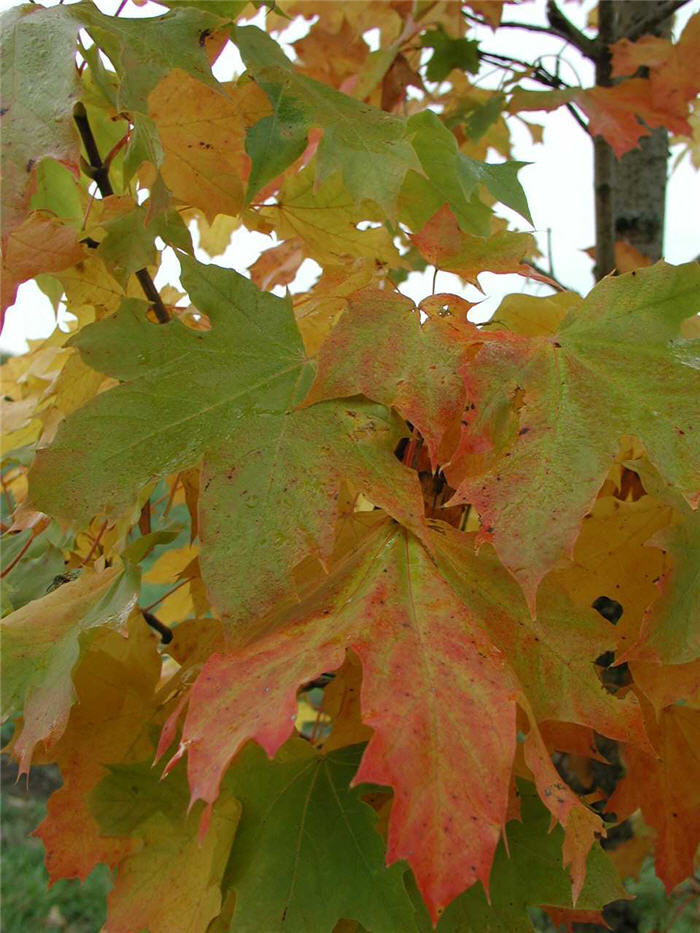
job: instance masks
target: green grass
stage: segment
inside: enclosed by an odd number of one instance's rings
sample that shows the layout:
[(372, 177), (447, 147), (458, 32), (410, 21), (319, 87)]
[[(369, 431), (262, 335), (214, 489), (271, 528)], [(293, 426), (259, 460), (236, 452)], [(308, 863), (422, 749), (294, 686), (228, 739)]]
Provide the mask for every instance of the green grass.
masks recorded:
[(110, 871), (104, 866), (99, 866), (82, 885), (77, 881), (60, 881), (48, 889), (48, 878), (43, 862), (43, 847), (41, 841), (28, 835), (45, 816), (45, 803), (32, 797), (2, 792), (2, 863), (0, 927), (4, 933), (33, 933), (48, 929), (60, 930), (64, 933), (97, 933), (105, 921), (106, 911), (106, 897), (112, 885)]

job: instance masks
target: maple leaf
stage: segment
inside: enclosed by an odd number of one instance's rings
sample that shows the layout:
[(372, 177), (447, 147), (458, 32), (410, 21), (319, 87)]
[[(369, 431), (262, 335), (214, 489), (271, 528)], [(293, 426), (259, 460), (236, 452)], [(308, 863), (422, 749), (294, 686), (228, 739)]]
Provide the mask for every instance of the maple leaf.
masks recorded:
[[(647, 80), (634, 77), (612, 88), (598, 86), (577, 92), (575, 100), (589, 118), (589, 133), (603, 136), (610, 145), (618, 158), (637, 146), (640, 138), (650, 135), (650, 129), (663, 126), (675, 132), (689, 134), (691, 129), (686, 117), (687, 105), (682, 106), (679, 113), (649, 96), (649, 84)], [(641, 118), (645, 123), (640, 122), (637, 117)]]
[(98, 627), (108, 625), (117, 627), (122, 625), (134, 603), (137, 584), (133, 571), (121, 572), (115, 567), (99, 573), (83, 572), (77, 580), (66, 583), (39, 599), (5, 617), (0, 623), (3, 641), (3, 717), (23, 710), (23, 725), (21, 734), (12, 748), (19, 762), (21, 774), (27, 774), (35, 745), (41, 740), (48, 749), (63, 735), (75, 694), (71, 674), (80, 655), (83, 636)]
[(526, 163), (512, 162), (491, 165), (471, 159), (459, 152), (455, 137), (434, 112), (426, 111), (409, 118), (408, 131), (426, 177), (413, 172), (409, 174), (400, 193), (399, 214), (415, 230), (422, 228), (446, 202), (457, 219), (461, 230), (468, 234), (487, 237), (491, 230), (492, 212), (477, 196), (481, 185), (485, 186), (491, 195), (532, 222), (525, 195), (517, 179), (517, 172)]
[[(30, 476), (30, 497), (44, 509), (81, 524), (101, 509), (114, 514), (132, 504), (140, 487), (154, 478), (195, 465), (205, 454), (200, 509), (203, 574), (214, 601), (224, 614), (240, 620), (275, 602), (290, 584), (291, 569), (308, 554), (329, 555), (332, 545), (337, 492), (342, 478), (346, 475), (377, 504), (417, 531), (422, 526), (422, 499), (415, 477), (392, 456), (402, 431), (385, 409), (365, 403), (324, 403), (302, 411), (295, 411), (313, 377), (288, 301), (264, 293), (233, 271), (204, 265), (182, 255), (182, 281), (199, 310), (207, 314), (213, 327), (210, 332), (194, 331), (176, 321), (158, 327), (146, 319), (144, 302), (126, 301), (114, 317), (82, 330), (71, 342), (93, 368), (126, 381), (97, 397), (62, 423), (52, 447), (39, 451)], [(230, 560), (235, 560), (239, 572), (230, 574)], [(228, 534), (233, 523), (238, 529), (235, 539)], [(232, 352), (239, 363), (231, 367)]]
[(656, 872), (669, 891), (693, 872), (693, 862), (700, 839), (700, 770), (696, 753), (700, 736), (700, 710), (674, 705), (662, 710), (656, 723), (653, 716), (649, 716), (648, 729), (656, 750), (656, 757), (632, 747), (625, 748), (624, 757), (627, 772), (606, 805), (622, 819), (640, 806), (645, 823), (657, 830), (659, 836), (656, 846)]
[(347, 191), (340, 176), (331, 177), (316, 190), (314, 183), (314, 166), (309, 167), (285, 181), (275, 203), (261, 207), (256, 215), (264, 222), (271, 224), (278, 237), (285, 239), (293, 238), (302, 240), (307, 254), (325, 266), (346, 263), (350, 257), (364, 257), (396, 267), (401, 266), (401, 259), (389, 233), (383, 226), (361, 229), (357, 225), (368, 217), (362, 205), (358, 205)]
[(347, 309), (321, 348), (318, 373), (305, 403), (360, 394), (395, 408), (421, 432), (428, 445), (434, 467), (437, 462), (437, 453), (444, 434), (460, 418), (465, 399), (464, 387), (459, 375), (459, 366), (470, 352), (474, 353), (479, 342), (479, 332), (475, 327), (450, 316), (429, 318), (421, 325), (419, 312), (410, 300), (399, 294), (376, 290), (363, 290), (350, 297)]
[(629, 665), (635, 685), (652, 705), (657, 715), (665, 708), (681, 702), (694, 709), (700, 709), (700, 660), (695, 660), (685, 664), (665, 665), (655, 661), (632, 660)]
[[(299, 74), (274, 41), (257, 27), (248, 26), (235, 28), (235, 39), (246, 66), (266, 92), (273, 106), (273, 115), (265, 118), (249, 130), (246, 148), (252, 160), (248, 191), (249, 198), (301, 155), (305, 148), (309, 129), (316, 126), (324, 131), (318, 151), (317, 179), (320, 184), (336, 171), (340, 171), (345, 186), (354, 200), (372, 199), (390, 216), (394, 216), (396, 198), (408, 169), (420, 170), (418, 159), (407, 138), (405, 121), (362, 103), (325, 85)], [(368, 162), (372, 163), (372, 172), (367, 171)]]
[(62, 878), (86, 879), (97, 863), (103, 862), (112, 867), (134, 849), (132, 841), (104, 839), (88, 805), (88, 795), (105, 775), (107, 762), (139, 761), (153, 752), (149, 729), (155, 708), (154, 694), (161, 672), (161, 659), (156, 647), (154, 634), (146, 626), (140, 611), (136, 610), (128, 621), (128, 636), (103, 628), (97, 632), (73, 674), (77, 702), (72, 708), (63, 734), (51, 749), (51, 759), (60, 767), (62, 786), (49, 798), (46, 817), (34, 832), (44, 843), (46, 867), (52, 882)]
[(131, 199), (109, 197), (100, 202), (103, 208), (100, 226), (104, 231), (104, 236), (97, 250), (97, 254), (122, 289), (126, 290), (130, 276), (139, 270), (155, 264), (158, 254), (155, 242), (157, 237), (161, 237), (165, 243), (192, 253), (192, 241), (188, 230), (179, 214), (173, 210), (161, 212), (152, 217), (147, 206), (134, 206)]
[(614, 77), (635, 73), (639, 67), (648, 66), (647, 94), (654, 108), (666, 117), (665, 125), (670, 127), (672, 122), (684, 121), (688, 115), (688, 104), (695, 100), (700, 90), (700, 66), (697, 55), (698, 42), (700, 38), (700, 16), (696, 14), (689, 19), (677, 43), (673, 44), (668, 40), (650, 36), (644, 36), (634, 44), (623, 38), (611, 47), (613, 72)]
[[(523, 338), (500, 331), (484, 344), (472, 366), (465, 370), (468, 396), (477, 407), (476, 419), (464, 431), (462, 446), (445, 470), (452, 485), (458, 487), (454, 502), (471, 502), (479, 511), (483, 528), (480, 538), (492, 540), (502, 561), (520, 581), (533, 608), (537, 584), (561, 556), (571, 550), (582, 520), (602, 483), (621, 436), (632, 433), (642, 441), (652, 462), (689, 500), (695, 496), (699, 452), (693, 429), (697, 371), (692, 368), (693, 343), (677, 336), (681, 321), (695, 311), (695, 294), (700, 276), (696, 263), (676, 267), (660, 264), (599, 283), (580, 308), (569, 314), (553, 337)], [(470, 451), (479, 451), (488, 461), (486, 468), (470, 461)]]
[(545, 581), (538, 594), (537, 617), (532, 618), (519, 587), (486, 546), (475, 552), (473, 535), (461, 533), (446, 525), (441, 525), (431, 541), (440, 568), (457, 593), (472, 610), (494, 645), (501, 651), (514, 671), (537, 721), (564, 721), (592, 727), (610, 737), (647, 746), (641, 711), (633, 697), (618, 699), (604, 689), (595, 671), (594, 661), (605, 645), (615, 645), (615, 630), (591, 609), (577, 609), (557, 586)]
[(672, 568), (666, 572), (660, 582), (661, 598), (647, 609), (640, 635), (641, 646), (632, 646), (629, 657), (644, 657), (655, 656), (666, 664), (684, 664), (700, 657), (700, 631), (698, 627), (699, 594), (698, 579), (700, 564), (700, 514), (694, 512), (685, 516), (683, 522), (661, 530), (649, 540), (649, 546), (666, 548), (673, 558)]
[(509, 273), (513, 272), (528, 275), (532, 271), (522, 261), (535, 250), (535, 239), (529, 234), (506, 231), (486, 237), (475, 236), (465, 233), (459, 228), (456, 218), (448, 206), (444, 205), (431, 218), (418, 233), (412, 235), (411, 240), (428, 262), (442, 270), (457, 273), (466, 281), (478, 287), (477, 275), (482, 272)]
[(612, 598), (621, 606), (622, 616), (615, 624), (616, 651), (622, 651), (626, 655), (631, 645), (638, 641), (641, 623), (648, 608), (660, 595), (655, 582), (668, 571), (662, 550), (652, 545), (654, 534), (669, 524), (673, 516), (671, 507), (649, 496), (626, 502), (612, 496), (600, 496), (583, 523), (571, 560), (561, 560), (553, 573), (551, 582), (565, 590), (578, 605), (590, 608), (601, 595)]
[(44, 596), (56, 577), (63, 573), (65, 566), (62, 550), (44, 534), (40, 536), (33, 536), (31, 529), (18, 534), (6, 535), (2, 538), (2, 563), (4, 572), (2, 590), (2, 614), (5, 616), (31, 602)]
[(359, 745), (317, 756), (308, 745), (296, 738), (283, 748), (274, 762), (268, 762), (262, 750), (250, 744), (236, 760), (225, 780), (224, 791), (232, 793), (242, 804), (242, 815), (228, 868), (228, 881), (236, 896), (233, 924), (241, 932), (296, 930), (308, 933), (331, 929), (340, 918), (351, 918), (377, 933), (414, 929), (413, 908), (403, 882), (404, 866), (384, 867), (383, 843), (375, 830), (376, 814), (361, 799), (361, 790), (347, 789), (363, 750)]
[(149, 761), (144, 763), (111, 765), (107, 774), (90, 796), (90, 802), (104, 836), (125, 838), (134, 845), (135, 851), (126, 855), (117, 868), (115, 885), (109, 895), (106, 929), (111, 933), (129, 933), (145, 923), (150, 933), (171, 933), (175, 929), (204, 931), (221, 910), (221, 882), (240, 813), (240, 804), (228, 794), (223, 794), (213, 811), (209, 831), (203, 840), (197, 837), (198, 813), (187, 814), (187, 790), (184, 775), (172, 774), (166, 783), (160, 782)]
[(296, 239), (291, 239), (276, 246), (262, 252), (258, 259), (249, 268), (251, 279), (262, 291), (272, 290), (277, 285), (289, 285), (295, 279), (300, 266), (305, 258), (302, 242)]
[(247, 127), (266, 115), (270, 108), (266, 96), (255, 84), (225, 87), (227, 95), (210, 88), (176, 68), (165, 77), (151, 93), (148, 100), (149, 116), (157, 128), (164, 155), (160, 171), (165, 184), (176, 199), (186, 204), (200, 208), (211, 223), (217, 214), (238, 215), (243, 205), (246, 184), (251, 162), (243, 149)]
[[(496, 852), (491, 877), (491, 896), (489, 901), (478, 887), (472, 888), (454, 901), (446, 910), (437, 926), (438, 933), (533, 933), (527, 908), (544, 904), (571, 909), (571, 883), (562, 865), (563, 831), (557, 827), (550, 832), (548, 813), (530, 784), (520, 780), (518, 784), (518, 800), (520, 804), (520, 821), (509, 821), (506, 828), (507, 848), (501, 841)], [(609, 857), (599, 847), (592, 850), (587, 863), (586, 882), (577, 903), (579, 910), (599, 910), (603, 905), (626, 896)], [(419, 928), (422, 933), (428, 933), (432, 926), (419, 906)]]
[(46, 8), (24, 5), (2, 13), (2, 45), (1, 49), (3, 94), (0, 109), (3, 132), (2, 161), (2, 232), (3, 246), (9, 234), (25, 219), (30, 197), (36, 182), (36, 167), (42, 159), (50, 157), (64, 163), (77, 177), (79, 154), (78, 137), (73, 125), (73, 107), (79, 95), (79, 83), (74, 60), (79, 25), (68, 7)]
[(148, 95), (174, 69), (183, 70), (198, 81), (224, 95), (225, 91), (213, 76), (207, 55), (206, 41), (227, 26), (226, 21), (211, 12), (190, 7), (181, 7), (171, 10), (163, 16), (140, 19), (119, 18), (103, 14), (94, 4), (82, 2), (66, 8), (80, 25), (84, 27), (100, 50), (107, 55), (117, 74), (117, 87), (113, 88), (100, 61), (92, 58), (90, 50), (85, 49), (85, 57), (89, 60), (100, 90), (116, 111), (130, 113), (133, 125), (124, 163), (125, 182), (131, 178), (145, 159), (158, 166), (164, 156), (156, 127), (148, 115)]
[[(340, 668), (347, 646), (359, 655), (363, 665), (362, 718), (374, 731), (355, 780), (391, 785), (395, 795), (389, 827), (387, 862), (404, 858), (410, 863), (434, 920), (449, 901), (479, 878), (487, 886), (491, 862), (506, 811), (511, 764), (515, 748), (515, 692), (505, 676), (502, 657), (485, 639), (470, 608), (463, 605), (437, 572), (421, 546), (396, 526), (380, 526), (349, 556), (339, 570), (301, 604), (257, 626), (262, 633), (244, 649), (210, 658), (192, 690), (180, 745), (169, 766), (187, 751), (192, 799), (215, 800), (226, 765), (248, 738), (254, 738), (272, 756), (292, 732), (296, 711), (296, 689), (325, 671)], [(159, 751), (164, 751), (172, 731), (167, 729)], [(397, 689), (402, 705), (394, 703)]]

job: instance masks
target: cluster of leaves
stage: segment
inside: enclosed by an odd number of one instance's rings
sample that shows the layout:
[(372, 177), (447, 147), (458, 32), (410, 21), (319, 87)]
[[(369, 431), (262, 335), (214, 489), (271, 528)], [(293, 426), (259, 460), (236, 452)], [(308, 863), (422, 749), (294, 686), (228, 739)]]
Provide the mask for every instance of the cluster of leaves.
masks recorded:
[[(39, 829), (51, 878), (85, 878), (99, 862), (116, 869), (106, 930), (291, 931), (529, 930), (527, 906), (544, 905), (557, 923), (597, 919), (604, 904), (625, 895), (612, 860), (599, 845), (608, 825), (641, 809), (659, 877), (669, 889), (691, 874), (700, 825), (700, 775), (691, 773), (700, 712), (697, 611), (699, 449), (694, 415), (699, 267), (662, 264), (602, 281), (585, 300), (572, 293), (506, 299), (489, 326), (474, 327), (462, 297), (431, 294), (417, 307), (395, 287), (408, 272), (431, 264), (473, 282), (481, 271), (532, 273), (533, 237), (507, 230), (491, 209), (497, 200), (530, 219), (515, 162), (485, 163), (489, 146), (508, 154), (507, 113), (535, 106), (517, 70), (496, 96), (468, 82), (480, 58), (461, 4), (290, 2), (266, 11), (267, 31), (242, 23), (246, 2), (170, 2), (166, 15), (138, 20), (102, 14), (92, 3), (17, 7), (4, 17), (3, 302), (12, 304), (18, 283), (32, 277), (77, 320), (71, 335), (59, 332), (4, 366), (3, 519), (3, 708), (18, 720), (11, 750), (24, 774), (33, 762), (57, 762), (63, 780)], [(539, 106), (578, 105), (619, 152), (634, 146), (647, 123), (687, 133), (694, 18), (676, 46), (659, 39), (614, 50), (619, 74), (647, 65), (650, 73), (602, 91), (553, 89)], [(277, 238), (244, 275), (194, 258), (192, 230), (210, 257), (222, 254), (239, 225)], [(298, 14), (315, 18), (291, 61), (271, 35)], [(236, 81), (218, 82), (210, 65), (231, 42), (246, 68)], [(323, 273), (309, 292), (279, 298), (306, 258), (318, 261)], [(177, 252), (181, 288), (153, 286), (164, 244)], [(497, 25), (503, 3), (470, 3), (471, 14)], [(625, 776), (612, 789), (599, 776), (622, 756)], [(381, 47), (372, 53), (362, 36), (380, 29)]]

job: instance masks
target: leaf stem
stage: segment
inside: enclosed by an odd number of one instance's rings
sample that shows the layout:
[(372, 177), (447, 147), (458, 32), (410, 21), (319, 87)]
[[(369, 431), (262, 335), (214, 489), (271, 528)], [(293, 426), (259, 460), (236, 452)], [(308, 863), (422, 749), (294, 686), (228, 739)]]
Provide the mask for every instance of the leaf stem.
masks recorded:
[(173, 630), (163, 623), (154, 615), (146, 609), (141, 609), (142, 616), (147, 624), (161, 635), (161, 640), (162, 644), (167, 644), (171, 642), (173, 638)]
[(81, 563), (84, 567), (92, 558), (95, 553), (108, 524), (108, 520), (106, 518), (103, 524), (94, 540), (90, 549), (87, 555)]
[[(95, 138), (89, 123), (86, 110), (81, 101), (74, 106), (73, 116), (89, 161), (81, 166), (87, 175), (95, 181), (103, 197), (108, 197), (114, 194), (114, 190), (110, 181), (108, 173), (108, 165), (101, 159)], [(136, 272), (136, 276), (150, 304), (158, 322), (162, 324), (169, 322), (170, 318), (157, 289), (148, 271), (144, 268)], [(110, 154), (111, 158), (115, 153), (114, 149)]]
[(167, 592), (157, 599), (142, 611), (149, 612), (161, 603), (181, 587), (190, 581), (188, 577), (180, 581)]

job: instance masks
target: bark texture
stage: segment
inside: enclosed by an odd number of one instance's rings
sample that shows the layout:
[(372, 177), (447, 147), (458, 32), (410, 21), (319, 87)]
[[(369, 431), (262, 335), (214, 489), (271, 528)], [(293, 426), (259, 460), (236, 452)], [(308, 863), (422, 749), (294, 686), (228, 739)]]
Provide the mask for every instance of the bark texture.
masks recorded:
[[(597, 281), (615, 268), (614, 249), (616, 241), (625, 241), (654, 262), (662, 257), (663, 249), (668, 151), (668, 133), (662, 128), (640, 141), (640, 146), (618, 160), (608, 145), (600, 137), (595, 140), (596, 253), (595, 277)], [(611, 85), (609, 56), (602, 49), (621, 38), (635, 35), (641, 23), (668, 7), (664, 0), (599, 0), (599, 32), (601, 43), (596, 69), (597, 84)], [(672, 15), (648, 30), (651, 34), (667, 37), (671, 35)]]

